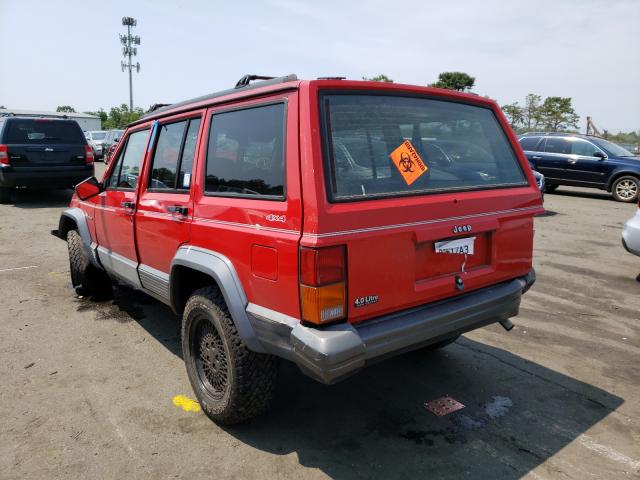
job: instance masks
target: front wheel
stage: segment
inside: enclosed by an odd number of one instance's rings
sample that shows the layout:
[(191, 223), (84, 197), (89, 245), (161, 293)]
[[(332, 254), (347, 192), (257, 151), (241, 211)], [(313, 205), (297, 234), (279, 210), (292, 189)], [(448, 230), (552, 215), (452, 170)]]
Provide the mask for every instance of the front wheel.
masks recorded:
[(635, 202), (638, 198), (638, 193), (640, 189), (640, 181), (638, 178), (631, 176), (623, 176), (617, 179), (616, 179), (612, 186), (612, 194), (615, 200), (617, 201), (629, 203)]
[(105, 272), (92, 265), (82, 243), (82, 240), (77, 230), (70, 230), (67, 234), (67, 240), (71, 278), (73, 287), (78, 295), (86, 296), (91, 295), (108, 295), (111, 291), (112, 285), (110, 280)]
[(218, 424), (227, 425), (239, 423), (259, 415), (268, 409), (274, 399), (278, 368), (278, 360), (275, 356), (252, 352), (245, 345), (239, 335), (219, 290), (213, 287), (205, 287), (194, 292), (187, 302), (183, 315), (182, 330), (182, 348), (188, 376), (195, 394), (205, 414)]

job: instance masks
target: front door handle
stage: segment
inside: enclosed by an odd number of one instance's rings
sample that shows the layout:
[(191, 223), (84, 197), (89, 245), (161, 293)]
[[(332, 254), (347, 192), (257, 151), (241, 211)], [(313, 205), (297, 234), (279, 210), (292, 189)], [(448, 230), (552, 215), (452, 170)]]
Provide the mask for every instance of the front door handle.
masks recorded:
[(135, 204), (134, 202), (124, 201), (125, 202), (121, 202), (121, 207), (127, 210), (132, 210), (135, 208)]
[(531, 158), (535, 160), (539, 160), (543, 157), (539, 156), (532, 156)]
[(167, 207), (167, 211), (171, 213), (180, 214), (178, 215), (187, 216), (188, 214), (188, 207), (184, 206), (176, 205), (172, 206)]

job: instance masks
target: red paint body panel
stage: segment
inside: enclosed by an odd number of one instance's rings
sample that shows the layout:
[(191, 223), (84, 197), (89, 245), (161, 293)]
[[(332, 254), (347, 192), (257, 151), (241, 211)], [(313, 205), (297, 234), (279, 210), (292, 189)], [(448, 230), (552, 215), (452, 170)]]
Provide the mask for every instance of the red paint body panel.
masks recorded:
[[(323, 80), (290, 82), (200, 101), (146, 117), (128, 130), (118, 146), (120, 150), (129, 132), (157, 121), (202, 115), (190, 191), (179, 194), (150, 192), (144, 187), (148, 182), (150, 153), (146, 154), (138, 189), (134, 192), (106, 192), (88, 202), (75, 202), (96, 220), (95, 238), (98, 243), (138, 262), (167, 273), (177, 247), (186, 243), (221, 253), (230, 259), (238, 274), (248, 301), (300, 319), (298, 247), (345, 245), (347, 254), (348, 321), (355, 323), (396, 311), (458, 295), (453, 279), (461, 260), (459, 256), (434, 253), (432, 244), (438, 240), (475, 235), (477, 255), (469, 259), (463, 275), (466, 292), (527, 274), (532, 267), (533, 215), (543, 212), (541, 197), (520, 146), (496, 103), (481, 97), (432, 88), (385, 83)], [(318, 96), (322, 89), (375, 90), (470, 103), (491, 108), (508, 138), (527, 177), (529, 186), (338, 203), (330, 203), (326, 193)], [(286, 197), (284, 201), (204, 195), (205, 162), (212, 114), (234, 108), (265, 104), (275, 101), (286, 101)], [(189, 208), (189, 216), (179, 219), (167, 214), (167, 206), (181, 205)], [(122, 201), (138, 201), (135, 218), (122, 212), (119, 206)], [(354, 299), (378, 295), (379, 301), (356, 309)], [(462, 224), (472, 226), (472, 232), (453, 234), (453, 227)]]

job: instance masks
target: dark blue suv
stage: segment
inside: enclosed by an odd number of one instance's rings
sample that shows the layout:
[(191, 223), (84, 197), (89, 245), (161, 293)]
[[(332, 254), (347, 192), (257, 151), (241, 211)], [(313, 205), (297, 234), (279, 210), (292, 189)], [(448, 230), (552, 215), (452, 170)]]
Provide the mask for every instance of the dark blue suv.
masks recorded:
[(545, 176), (547, 193), (562, 185), (597, 188), (611, 192), (616, 201), (627, 202), (636, 202), (640, 188), (640, 158), (616, 144), (598, 137), (564, 133), (527, 133), (518, 139), (532, 167)]

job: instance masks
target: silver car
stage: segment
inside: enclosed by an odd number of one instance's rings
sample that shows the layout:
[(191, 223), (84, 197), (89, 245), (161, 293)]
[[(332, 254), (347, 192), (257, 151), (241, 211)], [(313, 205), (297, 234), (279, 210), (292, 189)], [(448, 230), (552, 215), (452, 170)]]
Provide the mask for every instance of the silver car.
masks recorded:
[(104, 154), (103, 147), (103, 142), (105, 138), (106, 131), (86, 131), (85, 136), (89, 144), (93, 149), (95, 159), (103, 158)]

